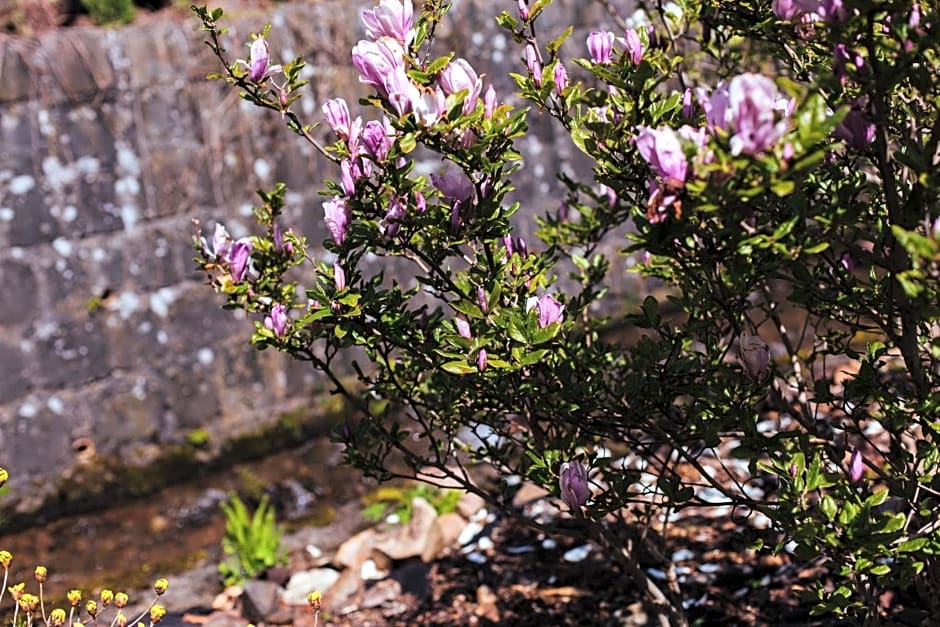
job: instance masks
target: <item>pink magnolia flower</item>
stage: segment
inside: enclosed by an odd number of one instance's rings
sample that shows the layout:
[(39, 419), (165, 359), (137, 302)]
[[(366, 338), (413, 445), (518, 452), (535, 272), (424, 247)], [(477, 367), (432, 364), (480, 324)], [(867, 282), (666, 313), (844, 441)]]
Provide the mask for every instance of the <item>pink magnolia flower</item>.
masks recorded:
[(531, 42), (526, 44), (524, 51), (524, 56), (526, 65), (533, 78), (535, 85), (540, 87), (542, 84), (542, 65), (537, 50)]
[(275, 303), (272, 308), (270, 314), (264, 318), (264, 326), (274, 332), (275, 336), (280, 338), (285, 336), (288, 320), (286, 313), (286, 308), (280, 303)]
[(389, 38), (408, 48), (414, 39), (415, 35), (414, 26), (414, 12), (412, 0), (380, 0), (379, 6), (370, 10), (363, 10), (360, 15), (368, 37), (375, 40), (385, 37)]
[(787, 131), (786, 119), (795, 103), (781, 97), (774, 82), (770, 78), (757, 74), (747, 73), (734, 77), (728, 85), (720, 84), (709, 97), (701, 100), (709, 127), (713, 129), (721, 129), (731, 133), (730, 146), (733, 155), (744, 154), (756, 156), (773, 147)]
[(626, 51), (631, 61), (635, 65), (639, 65), (643, 58), (645, 50), (637, 32), (633, 29), (627, 29), (625, 35), (625, 45)]
[(834, 135), (838, 138), (844, 140), (848, 146), (854, 149), (859, 150), (863, 149), (874, 141), (877, 129), (876, 125), (869, 120), (862, 111), (854, 108), (847, 113), (845, 117), (834, 130)]
[(472, 334), (469, 322), (465, 316), (458, 314), (455, 318), (454, 322), (457, 331), (460, 336), (466, 339), (472, 339)]
[(346, 289), (346, 276), (343, 268), (338, 260), (333, 262), (334, 283), (337, 292), (341, 292)]
[(494, 113), (497, 106), (497, 98), (495, 90), (492, 84), (489, 84), (484, 96), (484, 119), (492, 119)]
[(379, 227), (383, 234), (388, 238), (392, 238), (400, 232), (401, 222), (405, 216), (405, 206), (399, 197), (393, 196), (390, 200), (389, 205), (384, 218), (379, 221)]
[(855, 447), (851, 455), (849, 465), (849, 478), (852, 483), (857, 483), (864, 477), (864, 459), (859, 449)]
[(478, 353), (477, 358), (477, 363), (478, 369), (481, 373), (486, 370), (488, 363), (486, 350), (481, 348)]
[(486, 293), (482, 286), (478, 286), (476, 293), (477, 303), (481, 311), (485, 314), (488, 310), (488, 301)]
[(561, 322), (563, 318), (563, 307), (554, 297), (549, 294), (543, 294), (538, 300), (535, 306), (538, 312), (538, 327), (545, 328), (553, 324)]
[(740, 339), (738, 354), (743, 366), (744, 370), (748, 377), (755, 381), (761, 381), (770, 375), (770, 366), (769, 362), (770, 354), (769, 346), (759, 336), (747, 334), (743, 334)]
[(199, 239), (202, 248), (207, 256), (216, 259), (227, 260), (233, 243), (233, 240), (225, 228), (222, 224), (216, 224), (212, 240), (211, 247), (206, 238), (201, 235), (201, 230), (198, 231)]
[(673, 129), (666, 127), (655, 129), (647, 127), (637, 127), (636, 146), (642, 157), (650, 166), (654, 173), (672, 187), (680, 187), (684, 185), (687, 175), (688, 163), (678, 137)]
[(610, 64), (612, 60), (613, 45), (615, 40), (615, 36), (613, 32), (607, 31), (604, 32), (594, 31), (589, 34), (587, 41), (587, 47), (592, 60), (596, 64)]
[(373, 41), (361, 40), (354, 47), (352, 51), (352, 61), (360, 75), (360, 82), (371, 85), (384, 96), (388, 93), (385, 85), (386, 79), (395, 68), (399, 67), (403, 70), (404, 62), (401, 52), (388, 45), (386, 41)]
[(446, 197), (459, 202), (465, 201), (471, 198), (475, 191), (472, 181), (461, 171), (448, 169), (440, 174), (432, 173), (431, 178), (432, 184)]
[(243, 281), (248, 271), (253, 245), (250, 239), (246, 238), (238, 241), (232, 245), (228, 259), (231, 276), (234, 283), (239, 283)]
[(362, 143), (367, 153), (374, 158), (376, 162), (382, 163), (386, 160), (394, 142), (395, 130), (386, 116), (382, 121), (371, 121), (367, 122), (362, 134)]
[(482, 89), (482, 81), (473, 68), (465, 59), (458, 58), (451, 61), (439, 75), (440, 84), (445, 94), (450, 95), (465, 91), (463, 103), (463, 113), (468, 116), (476, 107), (478, 98)]
[(336, 197), (323, 203), (325, 218), (325, 223), (333, 241), (338, 245), (342, 244), (346, 236), (347, 227), (350, 217), (350, 207), (346, 198)]
[(778, 18), (786, 20), (804, 19), (815, 20), (823, 20), (829, 22), (841, 21), (845, 16), (845, 11), (842, 0), (773, 0), (773, 12)]
[(568, 87), (569, 81), (569, 77), (565, 66), (559, 61), (554, 69), (553, 76), (555, 86), (555, 90), (558, 95), (561, 95), (564, 90)]
[(335, 98), (325, 102), (321, 108), (324, 118), (336, 135), (343, 139), (348, 140), (350, 133), (350, 113), (346, 101), (341, 98)]
[(250, 48), (248, 62), (240, 61), (240, 64), (247, 66), (248, 70), (247, 79), (258, 84), (270, 76), (282, 72), (281, 65), (270, 65), (270, 57), (268, 43), (264, 38), (259, 36), (252, 41)]
[(691, 88), (687, 88), (683, 93), (682, 102), (682, 117), (687, 120), (692, 120), (694, 116), (694, 105), (693, 96)]
[(587, 471), (578, 461), (566, 462), (561, 465), (559, 476), (559, 483), (561, 498), (570, 508), (575, 509), (579, 508), (585, 504), (590, 497), (591, 493), (588, 481), (588, 476)]

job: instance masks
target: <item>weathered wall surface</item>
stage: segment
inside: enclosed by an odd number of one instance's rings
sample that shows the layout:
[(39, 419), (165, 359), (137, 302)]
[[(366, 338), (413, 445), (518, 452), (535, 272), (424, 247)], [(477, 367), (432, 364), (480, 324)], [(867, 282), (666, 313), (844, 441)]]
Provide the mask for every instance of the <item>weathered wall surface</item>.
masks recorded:
[[(194, 21), (152, 20), (121, 29), (65, 29), (37, 39), (0, 40), (0, 410), (0, 465), (11, 469), (18, 510), (38, 506), (82, 460), (94, 454), (134, 464), (146, 463), (199, 427), (209, 429), (213, 443), (277, 419), (278, 412), (309, 402), (317, 381), (313, 374), (273, 352), (254, 352), (247, 343), (252, 322), (224, 310), (192, 266), (191, 219), (225, 222), (235, 237), (251, 232), (254, 190), (284, 180), (292, 191), (288, 223), (317, 243), (326, 237), (317, 190), (332, 172), (274, 116), (245, 106), (226, 85), (203, 79), (217, 69)], [(250, 33), (272, 20), (271, 47), (277, 57), (307, 56), (310, 86), (302, 102), (310, 122), (319, 117), (319, 104), (336, 94), (353, 101), (362, 93), (347, 58), (359, 33), (357, 12), (370, 2), (319, 0), (312, 3), (276, 6), (273, 13), (231, 14), (228, 48), (240, 57)], [(482, 71), (495, 78), (520, 67), (515, 50), (492, 23), (495, 2), (461, 0), (443, 33)], [(529, 155), (523, 187), (529, 213), (558, 204), (553, 171), (577, 158), (572, 147), (545, 128), (520, 147)], [(549, 21), (597, 24), (606, 17), (599, 6), (571, 0), (560, 3)], [(578, 33), (571, 44), (571, 54), (581, 54), (584, 37)], [(507, 78), (496, 81), (502, 95), (512, 93)], [(520, 229), (531, 230), (531, 220), (522, 216)]]

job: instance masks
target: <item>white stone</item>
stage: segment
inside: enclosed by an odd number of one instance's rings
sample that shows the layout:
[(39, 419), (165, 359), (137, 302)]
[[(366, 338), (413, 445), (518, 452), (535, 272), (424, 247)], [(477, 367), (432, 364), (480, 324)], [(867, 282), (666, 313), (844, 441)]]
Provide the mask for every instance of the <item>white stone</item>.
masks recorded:
[(290, 579), (282, 596), (282, 600), (285, 604), (307, 606), (307, 598), (310, 593), (317, 591), (324, 593), (338, 580), (340, 575), (339, 571), (328, 568), (316, 568), (306, 571), (301, 571), (293, 574)]

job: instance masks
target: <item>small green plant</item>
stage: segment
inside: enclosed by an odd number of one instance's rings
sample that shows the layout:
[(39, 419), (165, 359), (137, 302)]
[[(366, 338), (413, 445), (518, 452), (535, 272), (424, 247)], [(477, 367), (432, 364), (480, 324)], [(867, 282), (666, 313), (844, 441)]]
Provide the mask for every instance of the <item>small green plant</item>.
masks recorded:
[(189, 432), (186, 437), (187, 443), (194, 448), (203, 448), (207, 446), (210, 438), (209, 433), (205, 428), (197, 428)]
[(286, 563), (286, 556), (280, 546), (282, 531), (275, 522), (275, 512), (267, 497), (263, 496), (253, 514), (249, 514), (247, 507), (237, 495), (232, 494), (227, 502), (222, 502), (221, 506), (226, 518), (225, 536), (222, 541), (222, 548), (228, 558), (220, 564), (219, 569), (226, 585), (237, 584), (255, 576), (265, 569)]
[(454, 512), (461, 495), (461, 491), (440, 489), (424, 484), (407, 487), (383, 487), (362, 499), (365, 506), (362, 513), (365, 520), (372, 522), (377, 522), (386, 518), (391, 515), (396, 515), (401, 523), (407, 523), (411, 518), (413, 510), (412, 501), (415, 497), (421, 497), (433, 506), (438, 515)]
[(88, 12), (92, 20), (97, 24), (101, 25), (115, 23), (126, 24), (133, 20), (134, 14), (134, 9), (132, 0), (81, 0), (82, 4)]

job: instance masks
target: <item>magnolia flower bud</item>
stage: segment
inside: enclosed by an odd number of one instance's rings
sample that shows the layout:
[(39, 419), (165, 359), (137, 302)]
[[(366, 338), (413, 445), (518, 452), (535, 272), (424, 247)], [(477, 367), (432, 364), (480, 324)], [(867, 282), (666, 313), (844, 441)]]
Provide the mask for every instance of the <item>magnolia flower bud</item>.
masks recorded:
[(558, 95), (561, 95), (564, 90), (568, 87), (569, 79), (567, 71), (564, 65), (559, 61), (554, 69), (554, 76), (555, 90)]
[(472, 339), (472, 334), (469, 322), (463, 315), (457, 315), (455, 318), (455, 326), (459, 335), (467, 339)]
[(625, 35), (625, 41), (626, 51), (631, 61), (635, 65), (639, 65), (643, 58), (644, 52), (644, 47), (637, 32), (633, 29), (627, 29)]
[(587, 47), (593, 63), (598, 64), (610, 64), (612, 61), (613, 46), (615, 38), (614, 33), (609, 31), (603, 32), (594, 31), (590, 33), (587, 39)]
[[(284, 337), (287, 328), (288, 320), (286, 313), (286, 308), (280, 303), (275, 303), (272, 308), (270, 315), (266, 316), (263, 322), (264, 327), (274, 332), (275, 336), (279, 338)], [(161, 579), (156, 583), (165, 582), (165, 579)]]
[(527, 0), (517, 0), (517, 6), (519, 15), (522, 20), (528, 21), (530, 17), (530, 13), (527, 4)]
[(560, 478), (559, 483), (561, 496), (564, 501), (570, 508), (575, 509), (579, 508), (585, 504), (590, 496), (590, 489), (588, 483), (588, 477), (586, 469), (578, 462), (567, 462), (562, 464), (560, 471)]
[(755, 381), (761, 381), (770, 375), (770, 368), (769, 361), (770, 353), (768, 345), (758, 336), (754, 335), (745, 334), (740, 337), (738, 354), (746, 374)]
[(538, 51), (532, 43), (527, 43), (524, 51), (525, 61), (527, 68), (532, 75), (533, 81), (537, 87), (541, 87), (542, 83), (542, 66), (538, 55)]
[(852, 483), (857, 483), (863, 478), (864, 472), (864, 459), (859, 449), (855, 447), (851, 455), (849, 465), (849, 478)]
[(484, 119), (492, 119), (497, 105), (497, 99), (494, 87), (491, 83), (487, 88), (487, 89), (484, 95)]
[(487, 366), (487, 354), (485, 349), (480, 349), (477, 358), (477, 363), (479, 371), (482, 372), (486, 370)]

